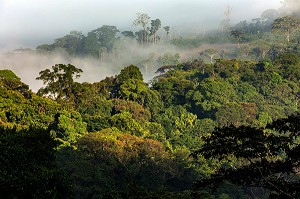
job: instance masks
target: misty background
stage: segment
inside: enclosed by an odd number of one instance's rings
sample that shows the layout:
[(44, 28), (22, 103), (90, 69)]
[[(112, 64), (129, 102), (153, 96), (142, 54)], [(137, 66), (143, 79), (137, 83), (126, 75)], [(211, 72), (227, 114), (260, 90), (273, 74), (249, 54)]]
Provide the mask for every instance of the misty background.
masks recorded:
[[(10, 54), (9, 51), (21, 48), (32, 48), (33, 50), (39, 45), (52, 43), (55, 39), (66, 35), (73, 30), (80, 31), (84, 34), (103, 25), (110, 25), (115, 26), (121, 31), (130, 30), (137, 31), (141, 28), (133, 26), (133, 22), (136, 18), (136, 13), (147, 13), (153, 19), (157, 18), (161, 20), (162, 26), (170, 26), (172, 31), (179, 35), (189, 33), (197, 34), (202, 31), (217, 28), (225, 17), (224, 13), (228, 5), (232, 8), (231, 21), (232, 25), (243, 20), (250, 20), (254, 18), (259, 18), (263, 11), (269, 9), (278, 9), (281, 5), (280, 0), (207, 0), (203, 1), (199, 0), (190, 0), (186, 1), (178, 0), (146, 0), (142, 1), (134, 0), (126, 0), (122, 1), (114, 0), (107, 1), (103, 0), (67, 0), (63, 1), (59, 0), (17, 0), (13, 1), (9, 0), (0, 0), (0, 21), (1, 25), (0, 32), (0, 69), (11, 69), (21, 78), (23, 82), (27, 83), (33, 91), (37, 91), (43, 84), (35, 79), (38, 75), (39, 71), (49, 68), (53, 65), (59, 63), (65, 64), (69, 63), (83, 69), (82, 77), (80, 81), (87, 81), (89, 82), (98, 81), (105, 77), (120, 73), (119, 69), (129, 64), (131, 60), (126, 56), (117, 63), (111, 63), (107, 65), (100, 65), (98, 60), (90, 58), (78, 58), (59, 52), (48, 55), (38, 55), (31, 52)], [(181, 51), (171, 46), (165, 46), (159, 48), (149, 49), (148, 52), (138, 52), (139, 53), (149, 54), (152, 50), (159, 53), (168, 52), (173, 52), (175, 53)], [(131, 54), (137, 53), (133, 48)], [(142, 74), (147, 75), (145, 69)], [(152, 76), (144, 78), (149, 80)]]

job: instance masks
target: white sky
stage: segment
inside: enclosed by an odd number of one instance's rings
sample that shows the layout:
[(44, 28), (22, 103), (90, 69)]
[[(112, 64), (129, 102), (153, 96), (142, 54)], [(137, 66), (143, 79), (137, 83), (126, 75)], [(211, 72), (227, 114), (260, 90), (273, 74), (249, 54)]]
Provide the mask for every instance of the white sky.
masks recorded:
[(172, 27), (186, 27), (186, 25), (193, 26), (196, 28), (208, 26), (212, 24), (218, 25), (224, 17), (224, 12), (227, 5), (232, 6), (232, 18), (234, 22), (247, 19), (258, 18), (263, 11), (271, 8), (277, 10), (280, 6), (280, 0), (0, 0), (0, 51), (23, 47), (30, 47), (35, 48), (37, 45), (45, 43), (52, 43), (54, 39), (61, 37), (67, 34), (72, 30), (82, 31), (86, 34), (89, 31), (105, 25), (115, 25), (120, 31), (129, 30), (135, 30), (132, 24), (137, 12), (146, 13), (153, 19), (159, 18), (162, 22), (162, 26), (169, 25)]

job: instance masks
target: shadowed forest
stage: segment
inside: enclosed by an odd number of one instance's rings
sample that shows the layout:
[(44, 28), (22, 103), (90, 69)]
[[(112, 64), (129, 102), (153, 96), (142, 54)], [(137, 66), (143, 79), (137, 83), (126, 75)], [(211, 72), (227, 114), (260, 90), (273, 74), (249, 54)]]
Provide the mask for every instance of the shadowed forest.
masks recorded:
[[(73, 31), (49, 44), (41, 44), (34, 49), (22, 48), (3, 54), (1, 58), (0, 85), (0, 198), (63, 198), (86, 199), (93, 198), (198, 199), (296, 199), (300, 198), (300, 55), (300, 17), (295, 0), (285, 0), (279, 10), (270, 9), (250, 21), (243, 20), (236, 24), (231, 23), (231, 7), (227, 6), (218, 29), (180, 35), (160, 19), (153, 19), (145, 13), (138, 13), (133, 23), (140, 31), (120, 30), (114, 25), (104, 25), (85, 34), (79, 31)], [(18, 65), (28, 63), (28, 70), (33, 71), (25, 83)], [(33, 91), (31, 86), (38, 83), (42, 86)]]

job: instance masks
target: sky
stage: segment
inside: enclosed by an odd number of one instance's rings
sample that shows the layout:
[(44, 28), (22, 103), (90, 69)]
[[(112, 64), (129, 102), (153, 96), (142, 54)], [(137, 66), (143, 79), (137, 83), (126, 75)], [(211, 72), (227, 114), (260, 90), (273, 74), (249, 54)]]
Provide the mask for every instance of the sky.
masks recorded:
[(187, 29), (193, 27), (191, 30), (196, 32), (200, 29), (208, 28), (213, 25), (218, 24), (225, 18), (224, 12), (228, 4), (232, 9), (232, 23), (236, 23), (242, 20), (255, 18), (259, 17), (264, 10), (271, 9), (278, 9), (281, 5), (280, 0), (0, 0), (0, 52), (20, 48), (34, 48), (40, 44), (49, 43), (53, 43), (54, 39), (61, 37), (67, 34), (72, 30), (82, 31), (84, 34), (103, 25), (115, 25), (120, 31), (129, 30), (137, 30), (132, 24), (138, 12), (142, 13), (146, 13), (153, 19), (159, 18), (162, 22), (162, 27), (167, 25), (179, 32)]

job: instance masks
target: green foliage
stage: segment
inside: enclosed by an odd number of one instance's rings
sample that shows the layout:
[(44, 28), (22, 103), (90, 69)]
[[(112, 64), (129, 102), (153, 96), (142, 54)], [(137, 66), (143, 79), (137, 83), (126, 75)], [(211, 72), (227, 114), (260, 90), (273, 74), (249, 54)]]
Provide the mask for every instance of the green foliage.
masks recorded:
[(156, 20), (151, 20), (151, 22), (150, 35), (152, 35), (153, 36), (152, 41), (153, 39), (153, 44), (155, 44), (159, 41), (156, 40), (158, 40), (158, 36), (156, 35), (157, 31), (161, 28), (161, 23), (160, 19), (154, 19)]
[(57, 139), (63, 142), (63, 145), (65, 145), (69, 146), (75, 142), (86, 133), (86, 123), (82, 121), (81, 116), (78, 112), (72, 111), (67, 111), (65, 110), (60, 112), (55, 115), (53, 124), (50, 127), (52, 135)]
[(230, 102), (220, 107), (216, 113), (216, 119), (217, 123), (221, 126), (228, 126), (232, 125), (236, 126), (240, 126), (246, 123), (246, 120), (247, 114), (242, 105), (235, 102)]
[(233, 36), (237, 42), (237, 48), (241, 47), (240, 46), (240, 43), (244, 35), (244, 31), (242, 30), (233, 30), (230, 32), (231, 36)]
[(139, 80), (133, 79), (129, 79), (127, 80), (122, 82), (121, 86), (120, 84), (120, 89), (118, 95), (120, 98), (130, 100), (139, 102), (140, 104), (144, 104), (144, 97), (143, 93), (145, 93), (146, 92), (148, 88), (144, 82)]
[(129, 112), (131, 113), (133, 118), (139, 121), (144, 122), (149, 121), (151, 117), (151, 113), (140, 104), (136, 102), (132, 101), (124, 100), (120, 100), (116, 99), (112, 101), (114, 105), (113, 108), (113, 114), (115, 114), (123, 112)]
[[(176, 55), (162, 55), (157, 61), (175, 64), (160, 67), (157, 71), (161, 73), (148, 85), (144, 82), (141, 72), (137, 66), (131, 65), (121, 70), (120, 74), (94, 83), (77, 83), (73, 78), (78, 77), (82, 71), (74, 66), (59, 64), (53, 66), (53, 70), (48, 69), (41, 72), (39, 78), (47, 85), (38, 92), (45, 96), (51, 96), (54, 100), (33, 94), (12, 71), (0, 71), (0, 126), (15, 126), (19, 130), (32, 125), (50, 129), (53, 137), (61, 142), (58, 153), (60, 166), (73, 178), (74, 198), (114, 198), (129, 198), (135, 193), (141, 198), (158, 198), (167, 194), (176, 197), (194, 197), (193, 195), (205, 198), (246, 198), (250, 193), (246, 184), (229, 185), (225, 183), (215, 192), (207, 193), (202, 190), (196, 193), (182, 190), (189, 189), (193, 181), (200, 176), (206, 179), (217, 175), (225, 168), (239, 169), (250, 164), (249, 159), (254, 163), (265, 160), (271, 162), (286, 160), (286, 151), (274, 149), (270, 140), (273, 135), (265, 126), (269, 123), (299, 110), (299, 61), (297, 52), (291, 47), (289, 51), (277, 49), (284, 53), (271, 61), (249, 61), (216, 59), (214, 64), (205, 64), (201, 59), (179, 64)], [(217, 155), (210, 158), (203, 151), (197, 155), (198, 159), (194, 159), (189, 155), (194, 151), (208, 147), (207, 141), (210, 137), (216, 140), (209, 146), (229, 149), (233, 147), (238, 153), (225, 154), (223, 159), (219, 161)], [(228, 138), (227, 131), (223, 134), (216, 134), (214, 130), (220, 127), (228, 128), (231, 133)], [(262, 58), (264, 47), (257, 44), (257, 58)], [(92, 39), (99, 40), (95, 31)], [(264, 148), (264, 153), (255, 152)], [(95, 53), (98, 53), (97, 46), (94, 46)], [(226, 146), (226, 141), (230, 142), (230, 147)], [(237, 179), (244, 179), (241, 174)], [(258, 168), (263, 169), (264, 163)], [(257, 172), (254, 167), (251, 172)], [(255, 135), (251, 135), (252, 129)], [(255, 178), (261, 183), (261, 179)], [(265, 192), (265, 198), (269, 192)], [(295, 139), (293, 144), (299, 140)]]
[(30, 98), (32, 94), (30, 90), (29, 91), (29, 86), (20, 81), (22, 80), (10, 70), (0, 70), (0, 85), (5, 88), (9, 90), (12, 90), (20, 92), (24, 97), (29, 98)]
[(131, 31), (124, 31), (120, 33), (123, 35), (125, 36), (123, 37), (127, 37), (133, 39), (135, 38), (135, 37), (134, 33)]
[(213, 130), (216, 124), (210, 119), (198, 120), (196, 115), (189, 112), (182, 106), (171, 106), (158, 115), (157, 115), (155, 119), (157, 123), (161, 124), (164, 128), (166, 141), (167, 141), (171, 144), (170, 148), (177, 149), (175, 148), (186, 147), (190, 150), (194, 150), (199, 147), (203, 135)]
[[(39, 97), (10, 70), (0, 70), (0, 126), (13, 127), (21, 131), (12, 130), (8, 135), (5, 128), (0, 136), (1, 160), (0, 192), (9, 198), (67, 198), (63, 195), (59, 195), (64, 188), (65, 179), (58, 171), (53, 162), (55, 156), (59, 157), (59, 164), (72, 178), (73, 194), (70, 198), (213, 198), (218, 199), (258, 197), (263, 198), (299, 198), (299, 177), (298, 116), (276, 121), (272, 126), (266, 125), (279, 118), (283, 118), (299, 110), (300, 77), (299, 18), (288, 16), (275, 18), (287, 11), (283, 9), (279, 12), (275, 10), (267, 10), (262, 13), (262, 19), (253, 19), (252, 22), (243, 21), (232, 27), (231, 32), (212, 31), (207, 34), (201, 34), (177, 37), (175, 31), (169, 44), (181, 48), (197, 48), (192, 50), (195, 57), (205, 55), (203, 60), (196, 60), (187, 53), (155, 52), (146, 57), (135, 54), (136, 60), (140, 67), (145, 67), (147, 76), (157, 68), (158, 75), (149, 85), (145, 83), (140, 69), (135, 64), (123, 68), (118, 75), (93, 83), (77, 83), (74, 79), (79, 78), (82, 70), (72, 65), (56, 64), (52, 68), (41, 71), (38, 80), (42, 80), (45, 86), (38, 91)], [(143, 28), (137, 32), (125, 31), (121, 33), (124, 37), (116, 38), (119, 31), (115, 26), (105, 25), (89, 32), (86, 36), (76, 30), (55, 40), (53, 44), (37, 46), (37, 53), (57, 51), (73, 56), (98, 58), (100, 64), (118, 59), (123, 54), (118, 54), (119, 49), (128, 50), (128, 43), (135, 38), (142, 48), (147, 48), (151, 42), (159, 45), (161, 23), (160, 19), (151, 20), (147, 14), (138, 13), (134, 24)], [(30, 125), (45, 129), (48, 128), (55, 139), (45, 140), (35, 135), (46, 130), (31, 130), (33, 135), (26, 130)], [(195, 178), (200, 178), (198, 185), (203, 187), (199, 190), (189, 190)], [(170, 26), (165, 26), (166, 41), (169, 41)], [(234, 40), (238, 43), (238, 48), (227, 42)], [(27, 49), (19, 49), (13, 53), (27, 52)], [(194, 152), (198, 159), (194, 159), (189, 155)], [(190, 61), (180, 64), (181, 58)], [(211, 192), (207, 187), (219, 188)], [(283, 7), (293, 1), (284, 1)], [(131, 56), (129, 52), (122, 56)], [(3, 191), (8, 187), (10, 192)]]
[(48, 99), (43, 98), (38, 96), (34, 94), (31, 95), (30, 99), (24, 97), (19, 91), (15, 90), (9, 90), (2, 88), (0, 95), (0, 121), (1, 125), (6, 126), (10, 126), (27, 127), (32, 125), (45, 128), (51, 123), (52, 119), (59, 108), (59, 104)]
[(70, 64), (66, 65), (62, 64), (57, 64), (53, 66), (52, 67), (53, 72), (48, 69), (44, 70), (39, 73), (40, 76), (35, 79), (40, 80), (42, 80), (44, 84), (46, 84), (47, 85), (43, 88), (39, 89), (38, 94), (43, 95), (41, 96), (47, 95), (45, 96), (49, 95), (56, 100), (61, 100), (65, 99), (67, 100), (71, 98), (73, 86), (77, 86), (76, 85), (73, 78), (78, 78), (80, 77), (80, 73), (82, 73), (82, 70)]
[(98, 43), (100, 44), (103, 49), (103, 47), (105, 48), (109, 51), (111, 51), (113, 49), (114, 43), (116, 40), (116, 35), (119, 31), (116, 27), (116, 26), (103, 25), (103, 26), (99, 28), (92, 31), (94, 33), (95, 33)]
[(101, 47), (102, 46), (98, 43), (97, 34), (94, 32), (89, 32), (87, 36), (88, 37), (83, 38), (82, 42), (83, 48), (83, 54), (85, 54), (94, 57), (99, 57), (99, 51)]
[(117, 82), (121, 84), (125, 81), (131, 79), (133, 79), (143, 81), (143, 76), (138, 67), (133, 65), (129, 65), (131, 66), (126, 67), (123, 69), (122, 69), (120, 73), (117, 77)]
[(47, 44), (41, 45), (36, 48), (39, 52), (41, 52), (46, 51), (44, 52), (50, 51), (50, 52), (58, 49), (62, 49), (64, 50), (71, 55), (80, 54), (82, 49), (82, 40), (84, 36), (81, 32), (75, 31), (71, 31), (70, 34), (64, 36), (64, 37), (56, 39), (54, 43), (49, 45)]
[(198, 114), (202, 114), (212, 116), (214, 115), (216, 110), (220, 108), (224, 103), (224, 105), (227, 103), (236, 101), (236, 94), (233, 87), (227, 80), (223, 79), (206, 78), (198, 86), (198, 90), (189, 92), (189, 95), (194, 105), (199, 108), (201, 112)]
[(52, 121), (54, 117), (54, 116), (60, 109), (60, 105), (54, 101), (50, 100), (49, 99), (40, 97), (36, 95), (33, 95), (29, 102), (30, 106), (26, 103), (27, 108), (25, 112), (27, 112), (28, 118), (26, 118), (27, 122), (32, 122), (29, 124), (44, 127), (48, 127), (48, 126)]
[(290, 35), (293, 31), (299, 27), (300, 21), (298, 18), (290, 16), (283, 16), (285, 17), (280, 17), (274, 20), (274, 23), (272, 25), (272, 30), (281, 32), (285, 34), (286, 34), (287, 40), (288, 43), (290, 40)]
[(20, 81), (21, 79), (15, 74), (10, 70), (0, 70), (0, 78), (3, 79), (13, 79), (18, 80)]
[(53, 44), (45, 44), (41, 45), (36, 48), (38, 52), (51, 52), (57, 50), (62, 50), (70, 55), (81, 55), (95, 57), (99, 58), (104, 55), (101, 55), (100, 50), (105, 48), (110, 53), (113, 49), (117, 40), (116, 35), (119, 31), (115, 26), (104, 25), (97, 29), (88, 32), (87, 37), (80, 32), (76, 31), (71, 31), (70, 34), (66, 35), (61, 38), (56, 39)]
[(1, 175), (0, 180), (0, 194), (2, 198), (67, 198), (70, 192), (69, 183), (67, 179), (57, 166), (55, 163), (55, 149), (59, 143), (51, 138), (49, 131), (42, 129), (30, 128), (17, 131), (14, 127), (13, 129), (0, 127), (0, 159), (1, 163), (0, 170)]
[(95, 96), (91, 98), (91, 95), (88, 95), (86, 100), (83, 101), (79, 104), (78, 104), (77, 108), (79, 112), (82, 116), (82, 120), (87, 123), (87, 129), (89, 132), (93, 132), (98, 131), (102, 129), (110, 127), (109, 119), (111, 116), (113, 109), (113, 105), (112, 101), (100, 98), (99, 96)]
[(61, 164), (66, 165), (65, 169), (74, 180), (74, 198), (108, 197), (108, 195), (123, 198), (133, 193), (137, 198), (140, 194), (145, 194), (158, 193), (165, 188), (165, 183), (172, 182), (172, 179), (182, 174), (178, 173), (177, 164), (173, 161), (172, 156), (163, 146), (162, 144), (157, 141), (149, 139), (145, 139), (123, 133), (113, 128), (104, 130), (86, 135), (77, 142), (78, 147), (76, 151), (70, 152), (68, 156), (63, 157)]
[(227, 181), (233, 184), (250, 187), (260, 187), (268, 189), (272, 198), (298, 198), (300, 195), (299, 191), (300, 185), (300, 180), (298, 172), (299, 162), (299, 125), (300, 115), (294, 115), (287, 118), (275, 121), (263, 129), (248, 127), (247, 126), (218, 128), (209, 136), (205, 138), (206, 143), (194, 154), (200, 154), (207, 158), (215, 158), (219, 160), (228, 159), (233, 156), (238, 161), (233, 165), (228, 164), (219, 168), (218, 172), (208, 177), (199, 179), (197, 183), (197, 187), (218, 187), (222, 182)]
[(276, 57), (275, 64), (278, 64), (285, 67), (299, 64), (300, 60), (298, 56), (296, 55), (298, 54), (292, 53), (283, 53)]
[(160, 93), (161, 97), (163, 101), (166, 106), (171, 106), (172, 104), (177, 105), (182, 105), (186, 103), (186, 95), (189, 91), (194, 89), (195, 87), (194, 83), (185, 77), (187, 76), (186, 72), (182, 71), (178, 70), (180, 71), (174, 71), (174, 73), (170, 73), (172, 72), (166, 74), (166, 77), (162, 77), (152, 85), (152, 88)]
[(132, 115), (128, 112), (124, 112), (126, 111), (119, 113), (112, 116), (111, 119), (112, 126), (115, 127), (124, 132), (139, 136), (143, 136), (144, 132), (144, 130), (142, 126), (139, 122), (132, 118)]

